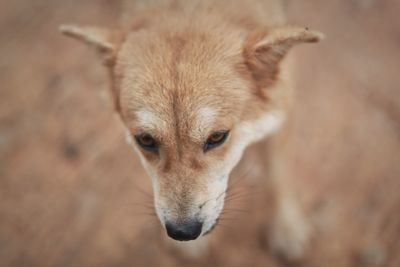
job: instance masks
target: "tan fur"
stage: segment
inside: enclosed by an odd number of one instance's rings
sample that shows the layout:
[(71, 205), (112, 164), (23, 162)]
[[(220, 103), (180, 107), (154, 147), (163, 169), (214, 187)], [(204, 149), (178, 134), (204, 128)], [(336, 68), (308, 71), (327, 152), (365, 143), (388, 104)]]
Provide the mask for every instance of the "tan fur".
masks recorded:
[[(298, 43), (319, 41), (322, 35), (304, 28), (283, 26), (282, 8), (279, 1), (236, 1), (163, 1), (157, 5), (138, 1), (131, 9), (125, 27), (116, 31), (89, 27), (63, 26), (62, 32), (91, 44), (106, 58), (112, 81), (112, 92), (116, 108), (131, 134), (150, 133), (160, 145), (159, 154), (137, 149), (153, 181), (157, 214), (163, 224), (167, 220), (184, 222), (196, 215), (204, 221), (204, 233), (212, 227), (222, 209), (228, 177), (230, 172), (240, 159), (244, 149), (250, 144), (273, 133), (279, 126), (290, 106), (290, 94), (286, 84), (280, 73), (280, 63), (291, 47)], [(230, 130), (230, 136), (224, 144), (204, 154), (203, 146), (209, 135), (218, 130)], [(206, 108), (213, 111), (216, 115), (208, 122), (198, 117)]]

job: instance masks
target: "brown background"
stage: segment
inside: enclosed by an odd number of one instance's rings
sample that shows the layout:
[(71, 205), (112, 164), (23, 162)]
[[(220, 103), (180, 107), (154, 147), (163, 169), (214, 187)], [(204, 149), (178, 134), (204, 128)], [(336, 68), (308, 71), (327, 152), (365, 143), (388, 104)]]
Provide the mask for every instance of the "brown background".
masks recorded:
[[(212, 234), (210, 252), (199, 260), (186, 260), (164, 243), (165, 235), (155, 217), (151, 215), (150, 182), (131, 149), (125, 144), (122, 126), (113, 112), (107, 94), (107, 76), (94, 53), (84, 46), (61, 36), (57, 30), (59, 24), (67, 22), (107, 25), (114, 25), (119, 9), (119, 1), (0, 0), (0, 266), (285, 266), (291, 266), (272, 255), (265, 240), (265, 229), (270, 220), (270, 198), (254, 184), (257, 174), (237, 175), (239, 197), (227, 204), (246, 212), (232, 212)], [(400, 20), (398, 16), (400, 2), (393, 0), (340, 0), (334, 1), (300, 0), (288, 2), (289, 21), (325, 32), (327, 37), (323, 44), (296, 48), (290, 55), (296, 58), (296, 120), (290, 139), (290, 169), (300, 190), (305, 209), (315, 228), (315, 235), (312, 246), (304, 261), (292, 266), (400, 266), (400, 73)]]

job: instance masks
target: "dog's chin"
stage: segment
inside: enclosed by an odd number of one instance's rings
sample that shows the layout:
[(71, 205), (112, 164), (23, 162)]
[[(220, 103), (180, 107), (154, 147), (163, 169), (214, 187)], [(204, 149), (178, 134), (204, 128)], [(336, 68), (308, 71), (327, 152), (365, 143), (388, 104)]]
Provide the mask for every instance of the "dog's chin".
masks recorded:
[(217, 218), (214, 222), (214, 223), (210, 225), (206, 231), (203, 231), (205, 232), (201, 235), (204, 236), (205, 236), (212, 232), (216, 227), (218, 223), (219, 218)]

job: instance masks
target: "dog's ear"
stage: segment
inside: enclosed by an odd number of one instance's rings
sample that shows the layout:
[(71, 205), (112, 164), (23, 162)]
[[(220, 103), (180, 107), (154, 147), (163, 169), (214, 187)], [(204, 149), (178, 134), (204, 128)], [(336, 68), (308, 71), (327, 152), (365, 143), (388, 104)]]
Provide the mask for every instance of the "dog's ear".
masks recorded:
[(323, 38), (323, 34), (315, 31), (311, 31), (307, 28), (293, 27), (286, 26), (272, 29), (267, 31), (265, 30), (257, 30), (250, 34), (246, 41), (243, 52), (245, 63), (249, 69), (253, 78), (259, 87), (266, 87), (273, 84), (279, 74), (279, 66), (281, 61), (292, 47), (297, 44), (304, 43), (314, 43), (319, 41)]
[(122, 32), (117, 30), (112, 30), (105, 28), (88, 26), (66, 25), (61, 25), (59, 29), (64, 34), (80, 41), (82, 41), (92, 46), (103, 56), (108, 57), (114, 54), (122, 40), (123, 36)]
[(101, 56), (103, 60), (103, 62), (108, 68), (112, 82), (111, 83), (111, 95), (114, 105), (115, 110), (119, 111), (118, 93), (116, 89), (115, 85), (113, 81), (115, 79), (112, 67), (115, 65), (115, 61), (116, 53), (122, 42), (124, 37), (124, 35), (122, 31), (108, 29), (104, 28), (87, 26), (83, 27), (74, 25), (60, 25), (60, 31), (64, 34), (80, 41), (82, 41), (95, 48)]

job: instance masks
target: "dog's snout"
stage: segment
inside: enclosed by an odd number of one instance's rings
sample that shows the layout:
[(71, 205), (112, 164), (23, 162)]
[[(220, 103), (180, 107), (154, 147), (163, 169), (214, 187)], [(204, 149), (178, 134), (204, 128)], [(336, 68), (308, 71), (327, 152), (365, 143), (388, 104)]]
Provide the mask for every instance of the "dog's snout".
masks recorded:
[(183, 241), (187, 241), (196, 239), (201, 233), (202, 229), (203, 223), (196, 220), (192, 221), (191, 221), (184, 223), (177, 223), (167, 222), (166, 225), (165, 224), (168, 236), (176, 240)]

